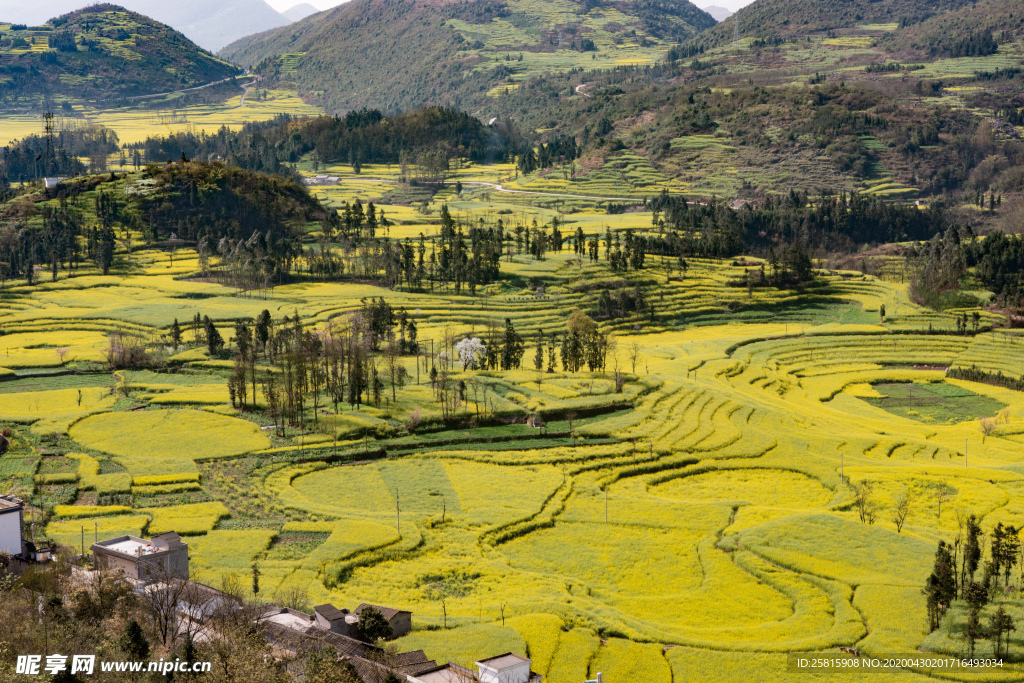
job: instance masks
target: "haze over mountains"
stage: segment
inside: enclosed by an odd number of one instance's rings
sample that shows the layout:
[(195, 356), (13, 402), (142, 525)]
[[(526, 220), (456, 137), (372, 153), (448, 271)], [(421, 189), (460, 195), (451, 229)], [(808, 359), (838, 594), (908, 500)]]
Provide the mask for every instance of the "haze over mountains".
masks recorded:
[(734, 14), (733, 11), (721, 6), (713, 5), (703, 6), (702, 9), (718, 21), (721, 22)]
[[(240, 38), (288, 24), (293, 20), (275, 10), (263, 0), (125, 0), (119, 4), (125, 8), (169, 25), (203, 48), (213, 52)], [(89, 0), (49, 0), (39, 3), (26, 2), (22, 0), (0, 0), (0, 21), (38, 25), (58, 16), (95, 4)]]
[(298, 21), (312, 14), (319, 12), (319, 9), (308, 3), (301, 3), (283, 11), (282, 14), (293, 22)]

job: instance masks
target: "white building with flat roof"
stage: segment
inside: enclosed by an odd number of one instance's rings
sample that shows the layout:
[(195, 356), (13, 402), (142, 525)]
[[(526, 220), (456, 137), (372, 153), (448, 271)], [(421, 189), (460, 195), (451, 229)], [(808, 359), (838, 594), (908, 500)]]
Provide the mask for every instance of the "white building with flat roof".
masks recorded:
[(94, 543), (90, 548), (94, 557), (94, 567), (99, 570), (115, 571), (122, 570), (127, 578), (147, 582), (156, 579), (175, 577), (188, 580), (189, 576), (189, 564), (188, 547), (175, 532), (166, 532), (153, 537), (150, 541), (132, 536), (123, 536)]
[(23, 502), (12, 496), (0, 496), (0, 552), (7, 552), (12, 555), (20, 555), (23, 551)]
[(523, 656), (510, 652), (476, 662), (478, 669), (478, 676), (481, 683), (541, 683), (542, 677), (531, 670), (532, 660)]

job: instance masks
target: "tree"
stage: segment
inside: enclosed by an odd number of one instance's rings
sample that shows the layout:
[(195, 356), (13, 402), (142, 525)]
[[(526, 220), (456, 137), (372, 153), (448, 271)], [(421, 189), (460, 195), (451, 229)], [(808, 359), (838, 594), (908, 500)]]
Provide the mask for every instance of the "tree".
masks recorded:
[(338, 654), (334, 647), (325, 644), (307, 655), (305, 659), (303, 680), (318, 683), (358, 683), (359, 679), (352, 668), (351, 665), (338, 659)]
[(904, 489), (896, 498), (894, 507), (892, 513), (892, 519), (897, 528), (897, 532), (900, 533), (905, 523), (911, 512), (911, 496), (908, 490)]
[(181, 344), (181, 328), (177, 319), (175, 318), (171, 326), (169, 334), (172, 345), (176, 350)]
[(358, 622), (358, 631), (360, 639), (370, 643), (390, 638), (393, 634), (393, 630), (391, 625), (379, 610), (373, 607), (367, 607), (360, 612)]
[(207, 316), (203, 319), (208, 350), (211, 356), (217, 356), (223, 349), (224, 345), (224, 341), (212, 320)]
[[(999, 606), (997, 610), (991, 615), (987, 631), (989, 637), (993, 643), (993, 653), (995, 658), (1001, 658), (1006, 656), (1008, 648), (1010, 631), (1016, 630), (1013, 619), (1005, 610), (1004, 606)], [(1002, 635), (1006, 633), (1006, 641), (1004, 646)]]
[(876, 513), (876, 507), (871, 499), (872, 487), (870, 482), (866, 481), (862, 481), (854, 485), (854, 503), (857, 509), (860, 521), (867, 524), (874, 524)]
[(486, 355), (486, 348), (479, 338), (474, 337), (472, 338), (464, 338), (455, 345), (455, 349), (464, 370), (469, 369), (476, 369), (480, 360)]
[(272, 327), (272, 318), (270, 312), (265, 309), (257, 317), (254, 331), (255, 335), (255, 341), (266, 355), (266, 346), (270, 338)]
[(983, 634), (983, 630), (980, 623), (978, 610), (971, 609), (968, 613), (964, 634), (968, 642), (969, 657), (973, 659), (975, 652), (975, 645), (977, 638)]
[(505, 323), (504, 342), (502, 350), (501, 363), (501, 368), (504, 370), (516, 369), (520, 367), (525, 350), (523, 340), (516, 331), (510, 318), (506, 318)]
[(981, 529), (974, 514), (971, 514), (967, 519), (966, 525), (967, 537), (965, 542), (963, 554), (960, 584), (964, 593), (962, 597), (967, 600), (966, 591), (969, 584), (973, 582), (973, 578), (977, 570), (982, 554), (980, 541)]
[(252, 591), (254, 597), (258, 597), (260, 590), (260, 586), (259, 582), (261, 574), (258, 563), (254, 561), (251, 566), (252, 582)]
[(536, 350), (534, 360), (534, 365), (537, 372), (543, 371), (544, 367), (544, 335), (542, 330), (538, 330)]
[(954, 562), (948, 545), (944, 541), (940, 541), (936, 553), (932, 572), (928, 578), (923, 593), (925, 594), (928, 611), (930, 631), (934, 631), (939, 627), (942, 618), (956, 596), (956, 587), (954, 571)]
[(634, 339), (630, 344), (628, 350), (628, 355), (631, 363), (632, 373), (636, 374), (636, 366), (640, 357), (641, 353), (643, 347)]
[(141, 626), (135, 618), (130, 618), (127, 623), (124, 631), (118, 641), (118, 647), (127, 655), (133, 659), (138, 660), (145, 660), (149, 657), (150, 646)]

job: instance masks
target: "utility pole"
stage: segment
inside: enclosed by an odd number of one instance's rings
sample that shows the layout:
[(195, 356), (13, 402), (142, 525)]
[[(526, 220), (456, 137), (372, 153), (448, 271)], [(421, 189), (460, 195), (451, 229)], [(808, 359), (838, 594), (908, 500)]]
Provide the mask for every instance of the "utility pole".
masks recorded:
[(400, 502), (398, 490), (396, 487), (396, 525), (399, 537), (401, 537), (400, 528)]

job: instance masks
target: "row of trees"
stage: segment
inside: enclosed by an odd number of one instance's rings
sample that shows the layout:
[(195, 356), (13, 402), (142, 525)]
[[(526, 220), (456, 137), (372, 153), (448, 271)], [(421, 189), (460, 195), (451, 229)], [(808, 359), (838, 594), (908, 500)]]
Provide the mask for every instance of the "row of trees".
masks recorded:
[[(964, 633), (970, 656), (974, 657), (976, 641), (986, 636), (992, 640), (994, 657), (1006, 657), (1009, 633), (1016, 628), (1013, 619), (1001, 605), (991, 614), (988, 625), (981, 624), (980, 611), (993, 599), (1002, 575), (1004, 586), (1009, 586), (1012, 571), (1015, 566), (1022, 565), (1022, 547), (1019, 537), (1020, 530), (1012, 525), (996, 524), (989, 534), (989, 560), (985, 561), (985, 535), (975, 515), (959, 516), (959, 533), (951, 545), (941, 540), (938, 546), (932, 571), (923, 590), (926, 597), (930, 630), (936, 630), (953, 602), (958, 599), (966, 603), (968, 610)], [(977, 576), (979, 568), (983, 574)]]

